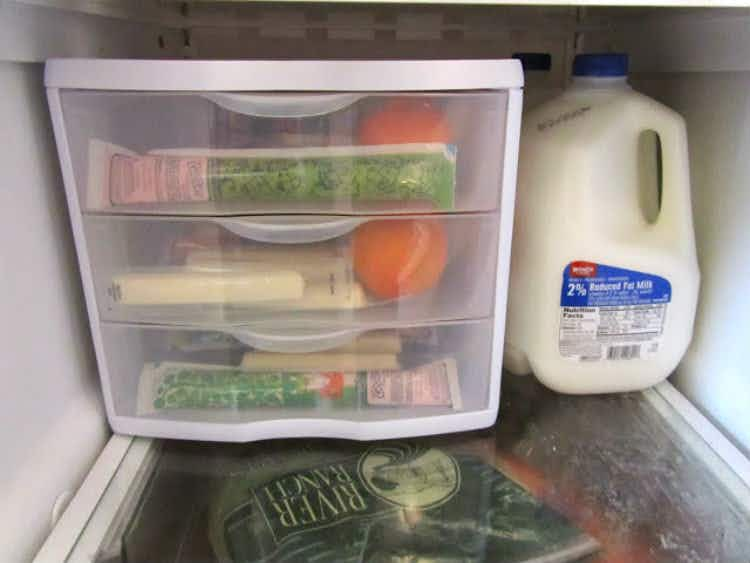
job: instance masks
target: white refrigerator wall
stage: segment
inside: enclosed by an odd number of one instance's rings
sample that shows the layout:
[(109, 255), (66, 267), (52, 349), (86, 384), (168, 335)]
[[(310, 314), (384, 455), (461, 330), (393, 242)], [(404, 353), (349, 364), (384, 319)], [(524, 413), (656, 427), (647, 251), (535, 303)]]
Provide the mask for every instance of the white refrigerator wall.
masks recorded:
[(4, 561), (28, 561), (50, 531), (53, 508), (58, 497), (63, 505), (66, 491), (74, 492), (110, 434), (105, 419), (68, 217), (42, 80), (42, 64), (0, 62), (0, 116), (5, 142), (0, 157), (0, 169), (4, 170), (0, 199), (0, 307), (4, 322), (0, 326), (0, 369), (3, 379), (4, 408), (0, 410), (0, 445), (3, 454), (0, 469), (0, 559)]
[(629, 12), (604, 9), (601, 14), (610, 25), (595, 27), (583, 34), (581, 43), (586, 50), (617, 50), (631, 53), (632, 81), (635, 88), (675, 109), (686, 119), (690, 156), (692, 199), (698, 258), (701, 272), (701, 285), (693, 340), (684, 359), (671, 379), (678, 389), (732, 438), (745, 453), (750, 453), (750, 374), (745, 368), (745, 353), (750, 342), (750, 267), (747, 257), (750, 233), (746, 227), (750, 217), (750, 10), (657, 10), (644, 14), (643, 10)]
[[(79, 2), (78, 1), (0, 1), (0, 125), (4, 142), (0, 157), (3, 181), (0, 191), (0, 309), (2, 313), (0, 366), (7, 405), (0, 412), (0, 499), (0, 562), (30, 561), (51, 529), (53, 516), (58, 516), (89, 470), (110, 435), (105, 415), (58, 161), (43, 82), (43, 62), (49, 57), (152, 57), (179, 56), (183, 32), (151, 21), (164, 13), (158, 2)], [(180, 13), (176, 3), (170, 11)]]
[[(117, 2), (35, 2), (0, 2), (0, 61), (0, 120), (6, 141), (0, 157), (4, 183), (0, 191), (0, 306), (5, 321), (0, 329), (3, 346), (1, 364), (8, 403), (0, 416), (3, 462), (0, 471), (0, 561), (27, 560), (48, 532), (53, 504), (62, 492), (75, 489), (105, 441), (107, 434), (60, 176), (42, 84), (42, 60), (51, 56), (252, 58), (261, 56), (506, 57), (517, 51), (550, 52), (553, 70), (528, 75), (525, 102), (535, 105), (563, 88), (570, 62), (576, 50), (621, 49), (633, 53), (636, 87), (674, 107), (686, 117), (691, 147), (695, 223), (703, 283), (694, 343), (673, 381), (744, 448), (750, 450), (750, 376), (744, 370), (743, 353), (750, 336), (750, 270), (745, 256), (750, 238), (743, 226), (750, 218), (750, 95), (750, 28), (747, 10), (613, 10), (562, 8), (464, 7), (377, 7), (280, 7), (196, 4), (181, 12), (182, 3), (140, 0), (129, 7)], [(58, 10), (44, 6), (58, 4), (72, 9)]]
[(666, 103), (686, 117), (690, 147), (694, 216), (696, 239), (702, 282), (693, 342), (672, 381), (690, 399), (731, 435), (745, 452), (750, 451), (750, 377), (745, 362), (750, 343), (750, 261), (748, 257), (750, 237), (750, 100), (750, 72), (679, 73), (662, 77), (644, 76), (638, 83), (642, 90)]

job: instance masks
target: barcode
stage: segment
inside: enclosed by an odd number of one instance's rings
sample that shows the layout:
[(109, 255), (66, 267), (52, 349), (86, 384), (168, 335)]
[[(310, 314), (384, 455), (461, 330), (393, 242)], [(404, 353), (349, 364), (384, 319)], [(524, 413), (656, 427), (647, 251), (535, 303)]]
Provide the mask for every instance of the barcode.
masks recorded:
[(610, 346), (607, 353), (607, 359), (613, 360), (617, 360), (621, 359), (625, 360), (638, 358), (640, 355), (640, 345), (625, 345), (623, 346)]

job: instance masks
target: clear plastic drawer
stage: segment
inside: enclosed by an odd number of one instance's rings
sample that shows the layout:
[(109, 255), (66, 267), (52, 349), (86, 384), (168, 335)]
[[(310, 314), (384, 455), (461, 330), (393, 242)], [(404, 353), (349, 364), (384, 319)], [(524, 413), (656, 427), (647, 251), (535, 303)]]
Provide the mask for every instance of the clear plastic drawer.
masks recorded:
[(502, 181), (508, 96), (507, 90), (485, 91), (367, 93), (114, 92), (61, 89), (60, 97), (66, 137), (81, 210), (87, 212), (199, 215), (282, 213), (344, 213), (367, 214), (490, 211), (499, 207)]
[[(490, 391), (499, 387), (499, 367), (490, 369), (494, 326), (490, 320), (367, 330), (261, 332), (241, 327), (215, 329), (102, 324), (105, 365), (103, 373), (113, 427), (119, 432), (170, 437), (245, 441), (270, 437), (327, 435), (355, 438), (381, 437), (458, 430), (465, 424), (477, 425), (477, 417), (484, 417), (487, 426), (495, 420)], [(433, 426), (426, 424), (425, 417), (432, 417)]]
[(356, 217), (291, 216), (200, 218), (177, 218), (121, 216), (87, 216), (83, 220), (100, 319), (105, 321), (192, 324), (272, 325), (315, 328), (321, 324), (365, 328), (376, 325), (483, 318), (493, 314), (497, 277), (499, 215), (491, 213), (442, 216)]

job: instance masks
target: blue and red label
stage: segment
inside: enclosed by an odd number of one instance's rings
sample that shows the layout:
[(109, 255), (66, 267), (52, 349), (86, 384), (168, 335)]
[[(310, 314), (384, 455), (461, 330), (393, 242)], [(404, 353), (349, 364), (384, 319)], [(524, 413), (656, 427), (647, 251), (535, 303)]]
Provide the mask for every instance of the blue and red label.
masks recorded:
[(560, 304), (563, 307), (601, 307), (669, 303), (671, 299), (671, 284), (667, 279), (651, 274), (584, 261), (575, 261), (568, 264), (564, 270)]
[(562, 357), (580, 361), (613, 361), (646, 359), (658, 353), (666, 319), (668, 305), (671, 299), (671, 283), (663, 277), (586, 261), (573, 261), (564, 268), (560, 302), (559, 349)]

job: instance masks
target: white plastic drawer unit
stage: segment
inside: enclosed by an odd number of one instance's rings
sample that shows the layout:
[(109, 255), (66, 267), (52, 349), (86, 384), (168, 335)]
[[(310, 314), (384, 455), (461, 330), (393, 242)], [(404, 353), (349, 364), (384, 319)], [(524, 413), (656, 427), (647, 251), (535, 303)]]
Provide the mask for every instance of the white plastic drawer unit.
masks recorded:
[(467, 430), (490, 426), (497, 418), (523, 79), (519, 61), (141, 61), (72, 59), (47, 62), (46, 84), (108, 415), (115, 432), (159, 437), (235, 441), (298, 436), (380, 439)]

